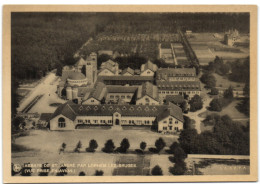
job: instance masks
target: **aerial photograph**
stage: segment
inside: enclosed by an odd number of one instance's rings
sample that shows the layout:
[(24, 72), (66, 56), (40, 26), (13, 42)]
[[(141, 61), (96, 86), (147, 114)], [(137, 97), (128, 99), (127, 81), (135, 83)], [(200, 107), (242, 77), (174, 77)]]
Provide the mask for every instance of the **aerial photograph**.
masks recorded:
[(12, 177), (23, 176), (148, 176), (203, 175), (250, 175), (250, 79), (250, 13), (224, 12), (83, 12), (11, 12), (11, 19), (11, 172)]

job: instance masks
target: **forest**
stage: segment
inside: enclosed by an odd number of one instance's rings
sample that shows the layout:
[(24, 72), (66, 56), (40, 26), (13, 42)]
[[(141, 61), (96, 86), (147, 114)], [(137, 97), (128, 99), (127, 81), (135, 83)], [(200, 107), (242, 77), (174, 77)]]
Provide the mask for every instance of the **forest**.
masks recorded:
[(223, 32), (235, 27), (240, 32), (249, 33), (249, 13), (230, 13), (226, 14), (220, 13), (93, 13), (74, 13), (34, 12), (16, 12), (11, 14), (11, 48), (12, 78), (12, 111), (17, 105), (17, 96), (15, 92), (19, 84), (25, 80), (32, 80), (39, 79), (48, 72), (58, 67), (61, 67), (67, 64), (74, 64), (76, 60), (72, 57), (76, 52), (90, 37), (94, 39), (100, 34), (119, 34), (129, 33), (133, 34), (146, 33), (177, 33), (177, 26), (184, 30), (188, 29), (194, 32)]

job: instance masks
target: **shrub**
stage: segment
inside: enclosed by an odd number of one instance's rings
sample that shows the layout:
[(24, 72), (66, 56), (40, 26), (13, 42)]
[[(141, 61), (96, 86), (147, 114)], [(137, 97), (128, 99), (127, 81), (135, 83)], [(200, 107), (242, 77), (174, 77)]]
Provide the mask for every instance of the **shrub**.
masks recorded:
[(95, 172), (95, 176), (103, 176), (104, 172), (101, 170), (96, 170)]
[(79, 174), (79, 176), (86, 176), (85, 172), (81, 171)]
[(210, 94), (213, 95), (218, 95), (219, 93), (218, 89), (216, 88), (211, 88), (211, 90)]
[(105, 144), (103, 150), (103, 151), (107, 153), (111, 153), (114, 152), (115, 146), (114, 147), (114, 143), (110, 138)]
[(147, 142), (141, 142), (140, 144), (140, 148), (143, 152), (145, 149), (147, 144), (145, 143)]
[(222, 110), (223, 104), (222, 100), (220, 98), (216, 98), (212, 100), (209, 105), (210, 105), (209, 110), (213, 111), (217, 111), (220, 112)]
[(173, 142), (170, 147), (170, 152), (174, 154), (174, 153), (176, 149), (176, 148), (180, 147), (179, 143), (175, 142)]
[(190, 100), (189, 104), (190, 102), (190, 111), (194, 112), (198, 110), (202, 109), (203, 105), (202, 98), (198, 95), (194, 95), (194, 97)]
[(156, 140), (155, 145), (156, 148), (158, 152), (159, 153), (166, 145), (165, 141), (161, 138), (160, 138)]
[(157, 176), (163, 175), (162, 168), (161, 170), (160, 166), (156, 165), (152, 170), (151, 173), (152, 175)]
[(127, 138), (125, 138), (121, 141), (120, 146), (121, 147), (117, 148), (117, 152), (118, 151), (122, 153), (126, 153), (128, 149), (130, 146), (129, 142)]
[(95, 152), (95, 150), (98, 146), (97, 142), (95, 141), (97, 140), (92, 139), (91, 141), (90, 139), (89, 146), (90, 147), (86, 148), (87, 153), (88, 152)]
[(74, 152), (78, 152), (79, 154), (81, 147), (82, 149), (82, 144), (80, 140), (77, 144), (75, 150), (74, 148)]
[(230, 85), (230, 87), (224, 91), (224, 98), (231, 99), (233, 98), (233, 89)]
[(201, 80), (205, 85), (206, 83), (206, 87), (211, 88), (215, 87), (216, 85), (216, 79), (212, 74), (208, 73), (204, 73), (201, 78)]
[(187, 168), (186, 169), (186, 165), (184, 161), (180, 161), (182, 162), (178, 162), (174, 164), (174, 167), (170, 167), (169, 172), (173, 174), (174, 175), (183, 175), (185, 172)]

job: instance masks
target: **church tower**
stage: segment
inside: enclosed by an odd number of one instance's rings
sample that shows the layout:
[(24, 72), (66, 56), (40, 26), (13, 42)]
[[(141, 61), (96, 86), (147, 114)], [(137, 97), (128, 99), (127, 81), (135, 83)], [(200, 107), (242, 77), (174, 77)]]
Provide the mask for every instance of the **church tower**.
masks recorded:
[(89, 84), (93, 85), (96, 82), (97, 78), (97, 54), (93, 52), (92, 52), (88, 58), (87, 57), (86, 66), (86, 76), (89, 82)]

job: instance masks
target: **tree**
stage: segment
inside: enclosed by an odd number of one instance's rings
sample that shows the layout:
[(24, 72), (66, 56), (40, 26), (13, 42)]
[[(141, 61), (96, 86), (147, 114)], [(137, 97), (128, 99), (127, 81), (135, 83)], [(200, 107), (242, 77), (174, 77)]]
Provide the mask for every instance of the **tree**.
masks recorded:
[(119, 151), (123, 153), (126, 153), (127, 150), (130, 146), (129, 142), (127, 138), (125, 138), (121, 141)]
[(210, 94), (213, 95), (218, 95), (219, 93), (218, 89), (216, 88), (211, 88), (211, 90)]
[(160, 138), (156, 140), (155, 145), (156, 148), (158, 152), (159, 153), (166, 145), (165, 141), (160, 137)]
[(223, 104), (221, 99), (219, 98), (215, 98), (210, 102), (209, 106), (210, 104), (209, 110), (213, 111), (217, 111), (220, 112), (222, 110)]
[(193, 113), (194, 112), (198, 110), (202, 109), (203, 105), (202, 98), (198, 95), (194, 95), (190, 101), (189, 104), (190, 102), (190, 109)]
[(80, 140), (77, 144), (75, 149), (74, 152), (78, 152), (79, 154), (81, 147), (82, 149), (82, 144)]
[(177, 146), (174, 150), (174, 154), (173, 152), (174, 156), (175, 163), (182, 161), (186, 158), (187, 158), (187, 155), (184, 151), (179, 145), (178, 148)]
[(66, 143), (62, 143), (61, 147), (59, 151), (59, 155), (61, 152), (65, 153), (64, 152), (66, 148)]
[(186, 113), (184, 112), (188, 112), (188, 104), (186, 100), (185, 99), (182, 103), (181, 101), (180, 107), (181, 107), (183, 112)]
[(231, 99), (233, 98), (233, 89), (230, 85), (230, 87), (224, 91), (224, 98)]
[(163, 175), (163, 174), (162, 170), (160, 166), (156, 165), (152, 170), (151, 173), (152, 175), (157, 176)]
[(194, 152), (194, 147), (196, 146), (195, 144), (198, 134), (197, 135), (197, 130), (195, 129), (185, 129), (182, 131), (181, 132), (178, 140), (181, 146), (185, 152), (186, 153), (193, 154)]
[(46, 163), (44, 163), (43, 165), (42, 163), (41, 172), (40, 171), (39, 176), (48, 176), (48, 174), (50, 171), (50, 164)]
[(184, 161), (181, 161), (176, 163), (175, 162), (174, 167), (170, 167), (169, 171), (174, 175), (183, 175), (185, 172), (187, 168), (186, 169), (186, 165)]
[(86, 151), (91, 152), (95, 152), (95, 150), (98, 146), (97, 142), (95, 141), (97, 140), (92, 139), (91, 141), (90, 139), (89, 146), (86, 150)]
[(79, 176), (86, 176), (85, 172), (81, 171), (79, 174)]
[(143, 152), (144, 151), (147, 145), (146, 142), (141, 142), (140, 144), (140, 148)]
[(211, 88), (216, 86), (216, 79), (212, 74), (208, 73), (204, 73), (201, 78), (201, 81), (206, 84), (206, 86), (207, 88)]
[(96, 170), (95, 172), (95, 176), (103, 176), (104, 172), (101, 170)]
[(22, 117), (16, 116), (18, 117), (13, 118), (11, 122), (12, 126), (13, 131), (14, 130), (16, 130), (20, 129), (21, 125), (24, 124), (24, 118)]
[(114, 147), (114, 143), (110, 138), (105, 144), (103, 150), (103, 151), (107, 153), (111, 153), (114, 152), (115, 146)]
[(191, 119), (187, 116), (183, 116), (184, 120), (183, 128), (186, 129), (191, 129), (195, 128), (195, 120)]
[(180, 145), (180, 144), (176, 142), (173, 142), (170, 147), (170, 152), (174, 154), (176, 149), (181, 146)]
[(66, 166), (65, 166), (63, 163), (59, 169), (59, 172), (57, 172), (56, 176), (64, 176), (68, 174), (68, 170)]

